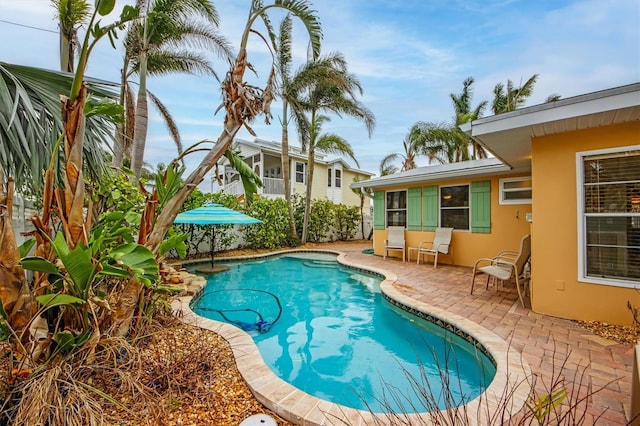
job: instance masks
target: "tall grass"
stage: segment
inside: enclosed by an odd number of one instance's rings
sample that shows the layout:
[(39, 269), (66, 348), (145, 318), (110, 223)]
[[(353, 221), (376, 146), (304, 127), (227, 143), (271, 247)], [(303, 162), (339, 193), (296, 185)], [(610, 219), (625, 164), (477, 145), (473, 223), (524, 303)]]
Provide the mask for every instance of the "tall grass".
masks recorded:
[[(386, 386), (380, 395), (359, 394), (368, 409), (361, 417), (363, 424), (403, 426), (435, 425), (442, 426), (491, 425), (512, 425), (516, 426), (543, 425), (572, 426), (590, 424), (598, 424), (607, 409), (595, 415), (589, 413), (593, 395), (612, 385), (617, 379), (594, 388), (587, 373), (588, 364), (579, 364), (572, 370), (568, 365), (571, 355), (571, 350), (564, 356), (558, 355), (554, 344), (552, 361), (548, 368), (549, 375), (531, 374), (518, 381), (507, 380), (507, 385), (496, 394), (482, 393), (474, 399), (459, 395), (461, 387), (460, 376), (450, 373), (457, 371), (454, 350), (445, 351), (445, 359), (440, 360), (435, 357), (439, 380), (430, 379), (424, 366), (420, 364), (420, 375), (416, 377), (403, 368), (408, 384), (407, 389), (400, 389), (394, 386)], [(515, 400), (515, 392), (522, 385), (531, 389), (524, 405)], [(350, 425), (343, 417), (326, 413), (331, 425)], [(373, 412), (371, 400), (383, 407), (383, 412)]]

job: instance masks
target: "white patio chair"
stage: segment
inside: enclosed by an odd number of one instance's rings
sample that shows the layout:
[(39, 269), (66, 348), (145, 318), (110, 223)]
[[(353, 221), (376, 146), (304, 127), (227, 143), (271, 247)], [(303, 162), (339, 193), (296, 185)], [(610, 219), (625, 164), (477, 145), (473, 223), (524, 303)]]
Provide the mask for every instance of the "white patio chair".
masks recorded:
[[(531, 235), (525, 235), (521, 240), (519, 252), (509, 251), (502, 251), (492, 258), (482, 258), (476, 261), (473, 271), (471, 290), (472, 295), (476, 276), (483, 273), (487, 275), (486, 288), (487, 290), (490, 277), (503, 281), (515, 279), (516, 287), (521, 304), (525, 308), (523, 293), (527, 295), (530, 277), (526, 276), (525, 271), (525, 266), (529, 260), (531, 255)], [(487, 264), (484, 266), (479, 266), (482, 264)]]
[(417, 264), (419, 264), (421, 255), (424, 256), (434, 256), (434, 268), (436, 268), (438, 259), (438, 254), (443, 254), (451, 256), (451, 262), (453, 265), (453, 252), (451, 242), (453, 228), (436, 228), (433, 241), (420, 242), (417, 251)]
[(405, 260), (405, 235), (404, 237), (405, 228), (402, 226), (388, 226), (388, 234), (387, 238), (384, 242), (384, 249), (383, 260), (385, 260), (389, 250), (390, 251), (402, 251), (402, 257), (403, 263)]

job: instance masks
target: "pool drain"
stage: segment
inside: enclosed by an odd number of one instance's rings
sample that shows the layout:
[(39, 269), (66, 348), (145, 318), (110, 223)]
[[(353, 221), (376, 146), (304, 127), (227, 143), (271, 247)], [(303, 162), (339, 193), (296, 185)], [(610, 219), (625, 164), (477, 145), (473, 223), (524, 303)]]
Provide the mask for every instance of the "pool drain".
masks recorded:
[(277, 426), (277, 423), (274, 418), (265, 414), (256, 414), (258, 415), (253, 415), (247, 418), (240, 423), (240, 426)]

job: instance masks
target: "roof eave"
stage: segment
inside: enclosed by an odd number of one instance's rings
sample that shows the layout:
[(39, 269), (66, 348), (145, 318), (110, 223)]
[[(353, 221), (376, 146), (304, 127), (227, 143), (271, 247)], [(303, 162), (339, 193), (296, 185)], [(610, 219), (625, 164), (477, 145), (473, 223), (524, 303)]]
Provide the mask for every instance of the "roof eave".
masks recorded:
[(426, 171), (418, 174), (404, 175), (401, 173), (396, 176), (392, 175), (353, 183), (349, 186), (354, 189), (361, 188), (377, 188), (407, 185), (429, 182), (435, 182), (447, 180), (454, 178), (484, 176), (488, 176), (506, 173), (512, 171), (511, 167), (505, 164), (499, 163), (495, 163), (489, 165), (469, 168), (467, 169), (456, 169), (431, 172)]

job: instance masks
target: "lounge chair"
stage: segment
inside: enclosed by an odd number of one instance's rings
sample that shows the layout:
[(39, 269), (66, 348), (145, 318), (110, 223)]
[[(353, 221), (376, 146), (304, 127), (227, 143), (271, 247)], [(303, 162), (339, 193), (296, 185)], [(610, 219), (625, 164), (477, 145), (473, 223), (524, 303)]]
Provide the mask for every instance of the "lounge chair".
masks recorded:
[(417, 264), (420, 264), (420, 257), (425, 255), (434, 257), (434, 268), (436, 268), (438, 259), (438, 254), (443, 254), (450, 255), (452, 264), (453, 264), (453, 253), (451, 243), (453, 228), (436, 228), (433, 241), (420, 242), (417, 251)]
[[(531, 255), (531, 235), (526, 235), (521, 240), (519, 252), (509, 251), (502, 251), (492, 258), (482, 258), (476, 261), (473, 271), (471, 290), (472, 295), (476, 276), (483, 273), (487, 275), (486, 288), (488, 290), (489, 279), (492, 278), (503, 281), (515, 279), (516, 287), (521, 304), (525, 308), (523, 294), (527, 294), (529, 285), (530, 278), (525, 274), (525, 266), (529, 260)], [(479, 266), (483, 264), (487, 264), (484, 266)]]
[(387, 238), (384, 242), (384, 251), (383, 260), (385, 260), (389, 250), (402, 251), (402, 257), (403, 263), (405, 260), (405, 239), (404, 235), (405, 229), (403, 226), (388, 226), (388, 234)]

